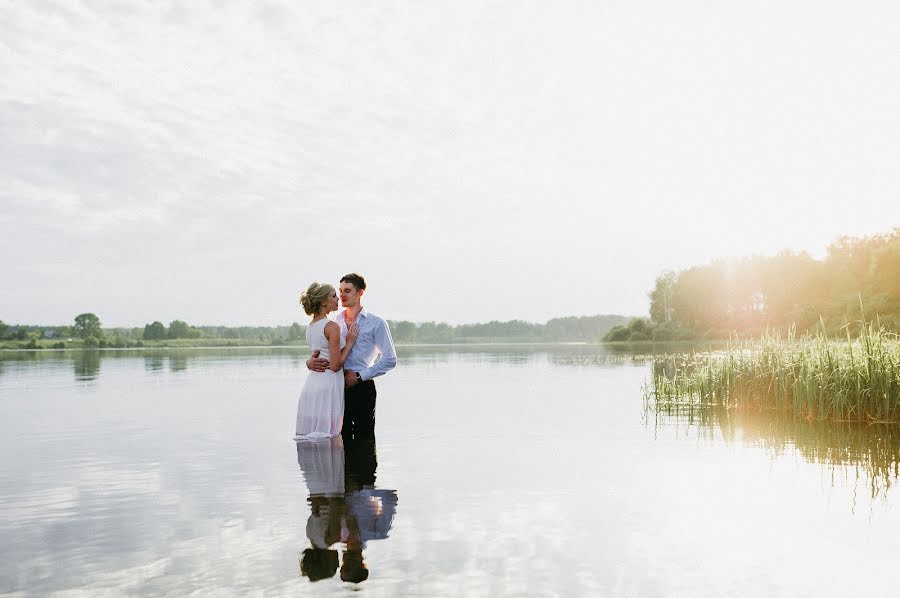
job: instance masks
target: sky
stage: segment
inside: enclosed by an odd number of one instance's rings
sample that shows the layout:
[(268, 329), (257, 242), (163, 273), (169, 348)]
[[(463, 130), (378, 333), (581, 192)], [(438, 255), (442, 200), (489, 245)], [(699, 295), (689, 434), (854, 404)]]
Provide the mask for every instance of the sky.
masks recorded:
[(6, 323), (65, 324), (84, 311), (96, 312), (105, 326), (140, 326), (149, 321), (183, 319), (193, 324), (272, 325), (306, 321), (297, 296), (312, 281), (336, 282), (346, 272), (359, 271), (367, 278), (366, 307), (387, 319), (458, 323), (612, 313), (644, 315), (656, 275), (717, 259), (794, 250), (820, 257), (838, 236), (888, 232), (900, 222), (900, 2), (823, 0), (510, 2), (93, 1), (0, 0), (0, 315)]

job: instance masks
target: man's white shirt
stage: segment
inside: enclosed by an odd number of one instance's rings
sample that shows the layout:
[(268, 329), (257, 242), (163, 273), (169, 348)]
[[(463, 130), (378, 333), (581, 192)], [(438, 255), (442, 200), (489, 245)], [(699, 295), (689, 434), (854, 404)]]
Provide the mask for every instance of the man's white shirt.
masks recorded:
[[(359, 372), (361, 379), (367, 381), (384, 374), (395, 367), (397, 362), (396, 353), (390, 332), (385, 320), (368, 312), (364, 306), (358, 315), (355, 322), (361, 331), (344, 364), (344, 369)], [(346, 309), (336, 315), (336, 321), (340, 326), (342, 342), (346, 340), (347, 328), (345, 319)], [(376, 357), (380, 354), (381, 358), (375, 363)]]

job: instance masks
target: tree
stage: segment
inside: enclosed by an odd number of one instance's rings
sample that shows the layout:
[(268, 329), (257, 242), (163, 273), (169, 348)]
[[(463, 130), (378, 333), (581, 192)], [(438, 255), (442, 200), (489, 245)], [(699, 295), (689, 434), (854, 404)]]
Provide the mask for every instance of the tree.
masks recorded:
[(87, 339), (89, 337), (93, 337), (99, 339), (103, 337), (103, 332), (101, 328), (101, 323), (98, 317), (92, 313), (84, 313), (75, 317), (74, 331), (77, 336), (83, 339)]
[(617, 325), (612, 328), (605, 336), (603, 340), (605, 341), (616, 342), (625, 341), (629, 340), (632, 334), (631, 330), (624, 326)]
[(185, 321), (175, 320), (170, 323), (169, 327), (168, 336), (170, 339), (189, 338), (189, 334), (190, 326)]
[(391, 322), (390, 326), (392, 333), (392, 337), (401, 342), (410, 342), (415, 340), (416, 336), (416, 327), (414, 323), (409, 321), (400, 321), (396, 322)]
[(874, 253), (871, 268), (871, 278), (873, 287), (878, 291), (885, 293), (892, 298), (896, 299), (900, 298), (900, 237), (890, 244), (880, 248)]
[(8, 330), (9, 326), (6, 324), (1, 320), (0, 321), (0, 339), (4, 339)]
[(288, 336), (288, 340), (295, 340), (300, 339), (303, 335), (304, 331), (302, 327), (296, 322), (294, 322), (289, 329)]
[(163, 323), (155, 321), (151, 324), (146, 324), (144, 328), (143, 335), (143, 340), (161, 340), (166, 338), (166, 329)]
[(657, 277), (654, 289), (650, 294), (650, 314), (653, 321), (658, 323), (671, 321), (673, 308), (672, 300), (677, 278), (676, 272), (666, 271)]

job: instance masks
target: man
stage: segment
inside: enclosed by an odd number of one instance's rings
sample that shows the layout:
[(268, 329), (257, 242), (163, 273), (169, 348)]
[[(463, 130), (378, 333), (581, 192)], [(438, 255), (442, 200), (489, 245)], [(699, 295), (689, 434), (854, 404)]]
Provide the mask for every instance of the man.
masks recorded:
[[(387, 323), (381, 318), (370, 313), (363, 307), (361, 300), (366, 288), (366, 282), (361, 275), (351, 272), (340, 279), (339, 291), (341, 303), (345, 309), (337, 316), (336, 321), (340, 325), (342, 338), (346, 335), (347, 327), (355, 323), (359, 328), (359, 335), (344, 364), (345, 388), (344, 417), (342, 435), (348, 439), (374, 438), (376, 394), (374, 378), (384, 374), (396, 366), (396, 353)], [(329, 361), (318, 357), (317, 351), (305, 362), (310, 370), (322, 372), (328, 367)], [(374, 362), (379, 354), (381, 360)]]

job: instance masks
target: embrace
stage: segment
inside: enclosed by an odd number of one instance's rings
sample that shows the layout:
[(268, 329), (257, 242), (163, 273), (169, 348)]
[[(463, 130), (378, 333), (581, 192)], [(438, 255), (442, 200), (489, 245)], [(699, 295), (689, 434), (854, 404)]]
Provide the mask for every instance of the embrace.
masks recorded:
[(344, 309), (332, 320), (328, 315), (338, 309), (338, 295), (332, 285), (312, 282), (300, 298), (303, 309), (312, 319), (306, 330), (306, 339), (312, 353), (306, 364), (310, 371), (299, 398), (295, 437), (296, 441), (325, 439), (340, 435), (347, 439), (374, 438), (376, 391), (374, 379), (395, 367), (397, 361), (392, 339), (386, 321), (368, 312), (360, 303), (366, 288), (364, 277), (352, 272), (341, 278), (339, 286), (340, 301)]

